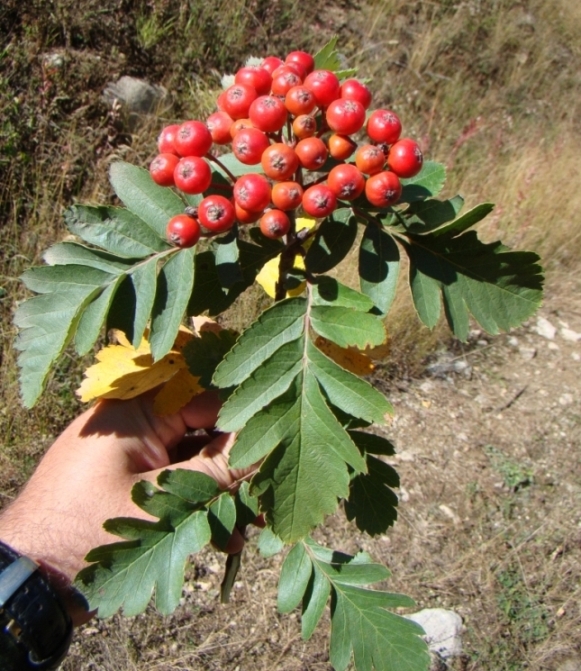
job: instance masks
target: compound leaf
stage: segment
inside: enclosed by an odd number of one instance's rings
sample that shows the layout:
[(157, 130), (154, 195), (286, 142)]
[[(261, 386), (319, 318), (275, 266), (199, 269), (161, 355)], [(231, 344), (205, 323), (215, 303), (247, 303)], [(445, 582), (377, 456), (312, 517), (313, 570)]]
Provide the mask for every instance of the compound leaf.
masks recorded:
[(81, 315), (75, 335), (75, 345), (77, 352), (81, 355), (86, 354), (95, 343), (99, 335), (116, 292), (121, 282), (125, 279), (125, 275), (117, 275), (101, 293), (88, 303)]
[(326, 604), (331, 593), (331, 583), (320, 569), (314, 564), (310, 580), (303, 598), (303, 604), (301, 618), (301, 632), (303, 640), (308, 640), (312, 635), (323, 613)]
[(352, 308), (365, 312), (367, 312), (374, 307), (373, 301), (367, 296), (338, 282), (335, 278), (323, 275), (318, 277), (313, 288), (313, 305), (331, 305)]
[(392, 443), (383, 437), (370, 433), (354, 430), (350, 430), (349, 433), (352, 439), (361, 451), (363, 453), (368, 453), (372, 454), (390, 456), (395, 454), (395, 449)]
[(49, 265), (53, 266), (60, 265), (80, 265), (101, 270), (113, 274), (118, 274), (130, 270), (137, 260), (127, 259), (71, 242), (56, 243), (46, 251), (43, 256), (44, 261)]
[(72, 233), (81, 237), (84, 241), (120, 256), (130, 258), (143, 258), (152, 254), (169, 249), (170, 245), (155, 232), (141, 219), (135, 214), (124, 208), (101, 206), (97, 207), (78, 205), (74, 205), (67, 210), (64, 215), (67, 226)]
[(279, 613), (287, 613), (293, 610), (300, 602), (307, 588), (312, 571), (312, 565), (311, 560), (305, 549), (304, 543), (297, 543), (290, 551), (287, 555), (281, 568), (278, 586), (278, 593), (277, 600)]
[(267, 527), (265, 527), (260, 534), (257, 545), (260, 553), (264, 558), (269, 558), (277, 554), (283, 550), (284, 544), (282, 540), (272, 532), (272, 530)]
[(134, 268), (130, 275), (130, 279), (134, 292), (135, 300), (132, 312), (133, 321), (131, 330), (132, 334), (132, 343), (135, 348), (139, 346), (142, 337), (152, 312), (155, 299), (157, 282), (157, 268), (158, 260), (155, 256)]
[(122, 608), (126, 616), (139, 614), (145, 610), (155, 589), (155, 605), (162, 614), (170, 614), (178, 605), (183, 585), (185, 564), (189, 555), (202, 549), (210, 540), (211, 532), (205, 505), (219, 494), (217, 484), (212, 478), (201, 473), (177, 469), (161, 472), (157, 482), (165, 491), (160, 490), (150, 485), (137, 484), (133, 491), (133, 500), (145, 511), (160, 517), (158, 522), (129, 518), (118, 518), (106, 521), (105, 528), (111, 533), (125, 539), (125, 541), (102, 546), (91, 551), (85, 559), (93, 564), (79, 572), (75, 583), (86, 596), (91, 608), (98, 608), (100, 617), (108, 617)]
[(238, 233), (237, 228), (233, 227), (227, 234), (214, 241), (216, 269), (218, 278), (222, 287), (230, 289), (239, 282), (243, 281), (243, 277), (239, 262)]
[(199, 383), (206, 389), (210, 387), (216, 368), (223, 359), (226, 353), (232, 349), (235, 341), (235, 336), (233, 332), (225, 329), (218, 332), (210, 331), (204, 331), (200, 332), (199, 337), (195, 338), (188, 342), (183, 351), (190, 373), (199, 378)]
[(212, 541), (219, 548), (223, 550), (225, 549), (234, 529), (236, 521), (236, 507), (234, 499), (230, 493), (224, 491), (210, 506), (208, 512), (208, 520), (212, 535)]
[(360, 530), (373, 536), (386, 531), (397, 519), (398, 498), (391, 488), (399, 486), (399, 477), (392, 467), (377, 458), (367, 455), (367, 473), (355, 476), (352, 481), (350, 495), (345, 504), (346, 513), (349, 520), (355, 519), (356, 525)]
[(361, 291), (371, 298), (378, 310), (385, 315), (389, 310), (395, 296), (400, 264), (399, 249), (392, 236), (383, 229), (371, 223), (366, 226), (360, 247), (359, 256), (359, 274)]
[(363, 349), (369, 346), (373, 347), (383, 344), (387, 338), (385, 328), (381, 320), (374, 315), (347, 308), (331, 306), (314, 306), (311, 313), (311, 325), (318, 334), (342, 347), (354, 346)]
[(538, 255), (528, 252), (513, 252), (498, 242), (487, 244), (481, 242), (474, 231), (469, 231), (457, 237), (437, 236), (433, 234), (410, 238), (404, 245), (410, 259), (410, 283), (416, 308), (421, 319), (426, 325), (433, 327), (437, 321), (440, 310), (440, 292), (443, 297), (447, 320), (455, 335), (464, 341), (468, 334), (469, 314), (473, 315), (480, 325), (491, 334), (517, 326), (534, 313), (541, 302), (543, 277)]
[(476, 206), (457, 219), (454, 220), (433, 233), (434, 237), (451, 236), (456, 236), (462, 233), (486, 217), (494, 209), (494, 205), (490, 203), (484, 203)]
[(461, 196), (457, 196), (449, 200), (443, 201), (432, 199), (414, 202), (405, 212), (403, 223), (407, 231), (414, 234), (418, 234), (427, 233), (455, 219), (463, 206), (464, 200)]
[(110, 181), (117, 195), (130, 211), (136, 215), (156, 233), (158, 237), (164, 240), (168, 221), (174, 216), (183, 212), (184, 208), (184, 203), (181, 198), (168, 188), (157, 185), (152, 179), (148, 170), (133, 165), (122, 161), (112, 163), (110, 170)]
[(308, 271), (315, 273), (326, 273), (342, 261), (351, 249), (357, 234), (357, 222), (350, 208), (341, 208), (323, 220), (316, 233), (305, 257), (305, 265)]
[(189, 301), (194, 280), (194, 263), (195, 257), (193, 248), (186, 248), (174, 253), (164, 265), (158, 275), (155, 299), (153, 307), (150, 336), (151, 350), (155, 360), (159, 359), (169, 352), (174, 342)]
[(433, 161), (425, 161), (421, 171), (415, 176), (411, 178), (401, 180), (403, 187), (400, 203), (412, 203), (419, 200), (424, 200), (438, 195), (444, 186), (446, 175), (445, 167), (441, 164)]

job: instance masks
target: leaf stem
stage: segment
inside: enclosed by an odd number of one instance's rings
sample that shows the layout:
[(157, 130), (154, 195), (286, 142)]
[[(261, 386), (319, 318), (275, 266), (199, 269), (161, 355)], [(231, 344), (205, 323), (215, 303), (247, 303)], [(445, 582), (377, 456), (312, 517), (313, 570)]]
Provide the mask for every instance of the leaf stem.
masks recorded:
[(223, 172), (229, 177), (233, 184), (236, 183), (237, 179), (235, 175), (219, 160), (219, 158), (210, 153), (206, 154), (206, 158), (211, 161), (218, 165)]

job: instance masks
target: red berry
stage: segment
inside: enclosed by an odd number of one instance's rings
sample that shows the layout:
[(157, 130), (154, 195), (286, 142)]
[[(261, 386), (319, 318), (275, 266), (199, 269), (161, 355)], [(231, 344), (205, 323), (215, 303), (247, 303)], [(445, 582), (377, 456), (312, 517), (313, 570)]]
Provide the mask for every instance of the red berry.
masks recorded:
[(328, 151), (326, 145), (320, 138), (314, 137), (311, 137), (300, 140), (296, 145), (295, 150), (300, 162), (301, 166), (309, 170), (317, 170), (323, 166), (327, 159), (328, 155)]
[(390, 169), (400, 177), (405, 178), (409, 178), (414, 176), (420, 172), (423, 164), (423, 156), (418, 144), (414, 140), (407, 138), (402, 138), (391, 147), (388, 154), (387, 163)]
[(221, 109), (230, 115), (234, 120), (248, 117), (248, 111), (251, 104), (257, 97), (258, 93), (254, 87), (244, 84), (235, 84), (224, 91), (219, 97), (219, 102)]
[(265, 237), (272, 239), (277, 239), (287, 234), (290, 229), (290, 221), (287, 215), (283, 211), (276, 209), (270, 209), (264, 213), (259, 222), (260, 230)]
[(361, 172), (355, 165), (343, 163), (332, 168), (328, 175), (327, 183), (329, 187), (340, 200), (353, 200), (363, 193), (366, 184), (365, 178)]
[(262, 61), (261, 66), (263, 68), (272, 75), (272, 74), (276, 69), (284, 64), (283, 60), (275, 56), (268, 56)]
[(149, 168), (151, 176), (154, 182), (162, 186), (172, 186), (175, 184), (174, 179), (174, 171), (180, 159), (173, 153), (162, 153), (155, 157), (151, 163)]
[(201, 224), (207, 229), (212, 232), (217, 233), (225, 232), (231, 228), (235, 221), (235, 209), (233, 203), (222, 195), (211, 195), (204, 198), (198, 206), (198, 217)]
[(233, 122), (232, 126), (230, 128), (230, 134), (232, 139), (242, 130), (250, 128), (254, 128), (253, 123), (247, 118), (242, 118)]
[(308, 74), (313, 71), (315, 66), (315, 62), (313, 56), (307, 52), (301, 51), (293, 51), (288, 54), (285, 60), (285, 64), (296, 63), (303, 67)]
[(192, 156), (202, 157), (209, 151), (212, 145), (212, 137), (208, 128), (203, 122), (194, 120), (184, 122), (179, 128), (175, 135), (174, 144), (177, 152), (181, 157)]
[(266, 175), (272, 179), (279, 181), (286, 181), (293, 175), (299, 166), (299, 160), (295, 150), (291, 147), (283, 143), (273, 143), (263, 153), (261, 160), (261, 164)]
[(283, 73), (287, 73), (292, 72), (300, 78), (301, 82), (307, 75), (307, 73), (303, 66), (298, 63), (285, 63), (276, 69), (273, 73), (273, 80), (277, 77)]
[(169, 220), (166, 229), (166, 235), (168, 240), (173, 244), (179, 247), (192, 247), (197, 243), (201, 235), (200, 225), (196, 219), (186, 214), (181, 214), (173, 217)]
[(247, 174), (238, 178), (234, 186), (233, 191), (234, 201), (244, 209), (250, 212), (261, 212), (269, 205), (271, 197), (271, 189), (270, 184), (264, 176), (259, 174)]
[(357, 143), (349, 137), (341, 134), (333, 134), (328, 139), (328, 147), (330, 155), (337, 160), (345, 160), (351, 156), (357, 147)]
[(295, 73), (286, 69), (285, 71), (275, 75), (272, 81), (272, 94), (279, 96), (285, 96), (291, 88), (301, 85), (302, 79)]
[(298, 183), (293, 181), (286, 181), (284, 182), (279, 182), (273, 185), (271, 195), (272, 202), (276, 208), (285, 211), (296, 209), (302, 202), (303, 190), (302, 186)]
[(254, 223), (262, 216), (262, 212), (252, 212), (248, 211), (243, 208), (235, 201), (235, 204), (234, 202), (236, 221), (243, 225)]
[(367, 122), (367, 134), (373, 141), (381, 143), (392, 144), (397, 141), (400, 136), (402, 127), (400, 119), (394, 112), (387, 110), (380, 109), (372, 112)]
[(365, 186), (365, 194), (369, 202), (376, 207), (386, 207), (395, 204), (401, 196), (402, 188), (399, 178), (395, 173), (388, 171), (383, 171), (369, 177)]
[(198, 194), (208, 189), (211, 183), (212, 175), (211, 170), (208, 164), (203, 158), (192, 156), (180, 159), (175, 168), (174, 173), (175, 186), (186, 194)]
[(326, 118), (328, 126), (334, 131), (346, 135), (352, 135), (361, 129), (365, 122), (365, 109), (362, 104), (355, 100), (349, 100), (340, 98), (331, 102), (326, 111)]
[(250, 106), (248, 115), (251, 121), (256, 127), (265, 132), (275, 132), (282, 129), (287, 119), (288, 114), (283, 102), (275, 96), (270, 95), (268, 96), (262, 96), (256, 99)]
[(303, 139), (315, 135), (317, 128), (317, 123), (315, 117), (304, 114), (305, 115), (300, 115), (294, 119), (292, 126), (294, 135), (299, 139)]
[(315, 70), (308, 75), (303, 82), (304, 86), (313, 92), (318, 106), (325, 108), (334, 100), (339, 97), (340, 85), (338, 78), (334, 73), (326, 70)]
[(290, 113), (296, 116), (310, 113), (316, 107), (316, 102), (313, 93), (301, 84), (300, 86), (294, 86), (287, 91), (285, 98), (285, 106)]
[(172, 124), (163, 128), (157, 140), (158, 149), (160, 154), (177, 154), (174, 143), (175, 135), (180, 126), (177, 124)]
[(372, 96), (371, 92), (367, 86), (355, 79), (348, 79), (341, 84), (340, 94), (343, 99), (355, 100), (361, 103), (366, 110), (372, 102)]
[(235, 76), (235, 83), (249, 85), (256, 89), (258, 95), (265, 95), (270, 93), (272, 82), (272, 75), (267, 70), (260, 66), (245, 66), (238, 70)]
[(363, 173), (371, 175), (381, 171), (385, 164), (386, 157), (382, 149), (375, 145), (367, 144), (359, 147), (356, 152), (355, 157), (355, 162), (358, 169)]
[(213, 142), (217, 144), (228, 144), (231, 140), (230, 130), (234, 120), (224, 111), (219, 111), (212, 114), (207, 118), (206, 123), (211, 135)]
[(256, 128), (245, 128), (237, 132), (232, 141), (232, 150), (237, 159), (246, 165), (255, 165), (260, 163), (263, 152), (270, 144), (268, 137), (264, 132)]
[(318, 184), (308, 188), (304, 193), (302, 201), (302, 205), (305, 212), (313, 217), (322, 218), (327, 216), (333, 212), (337, 206), (337, 198), (334, 192), (325, 184)]

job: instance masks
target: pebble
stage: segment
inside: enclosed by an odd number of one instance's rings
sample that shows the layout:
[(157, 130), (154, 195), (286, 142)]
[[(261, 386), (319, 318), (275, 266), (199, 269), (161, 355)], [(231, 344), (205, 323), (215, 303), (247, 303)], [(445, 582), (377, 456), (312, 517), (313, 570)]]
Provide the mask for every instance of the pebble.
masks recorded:
[(558, 344), (554, 342), (549, 342), (548, 345), (548, 349), (554, 351), (558, 351), (560, 348)]
[(539, 317), (537, 320), (536, 326), (534, 330), (537, 334), (547, 339), (552, 340), (554, 339), (557, 331), (556, 327), (548, 320), (543, 317)]
[(536, 349), (534, 348), (524, 347), (520, 347), (519, 352), (522, 358), (528, 361), (533, 359), (536, 355)]
[(463, 628), (462, 619), (456, 612), (441, 608), (435, 608), (422, 610), (406, 617), (424, 628), (426, 641), (430, 650), (437, 653), (444, 659), (462, 655), (462, 641), (461, 636)]
[(566, 340), (572, 342), (577, 342), (581, 341), (581, 334), (575, 331), (568, 328), (562, 328), (560, 332), (561, 336)]
[(566, 394), (562, 394), (558, 400), (559, 404), (563, 406), (567, 406), (573, 404), (574, 400), (573, 395), (569, 393), (564, 393)]
[(518, 347), (519, 343), (518, 337), (512, 336), (508, 339), (508, 344), (512, 347)]

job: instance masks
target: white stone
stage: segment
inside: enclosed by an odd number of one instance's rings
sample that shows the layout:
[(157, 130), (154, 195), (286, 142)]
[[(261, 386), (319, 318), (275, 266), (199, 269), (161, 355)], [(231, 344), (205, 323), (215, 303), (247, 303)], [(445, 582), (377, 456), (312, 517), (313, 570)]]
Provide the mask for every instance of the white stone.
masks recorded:
[(411, 620), (422, 626), (426, 634), (425, 638), (430, 650), (439, 654), (443, 659), (447, 659), (451, 657), (462, 655), (462, 641), (461, 637), (463, 626), (461, 617), (453, 611), (440, 608), (425, 609), (406, 617)]
[(158, 102), (168, 93), (162, 86), (154, 86), (145, 81), (138, 78), (127, 76), (123, 76), (116, 82), (110, 82), (105, 89), (103, 93), (103, 97), (107, 103), (111, 103), (116, 100), (124, 104), (130, 112), (137, 113), (149, 113), (154, 112)]
[(536, 355), (536, 349), (527, 347), (520, 347), (519, 352), (522, 358), (528, 361), (532, 360)]
[(554, 351), (556, 351), (560, 349), (558, 344), (554, 342), (549, 342), (548, 345), (548, 349)]
[(574, 400), (573, 395), (569, 393), (564, 393), (559, 399), (559, 404), (563, 406), (567, 406), (572, 404)]
[(536, 325), (534, 329), (537, 334), (547, 339), (552, 340), (554, 339), (557, 331), (556, 327), (544, 317), (538, 317)]
[(571, 329), (567, 328), (562, 328), (560, 332), (561, 336), (567, 341), (576, 342), (581, 341), (581, 334)]
[(518, 337), (512, 336), (508, 339), (508, 344), (512, 347), (518, 347), (519, 343)]

